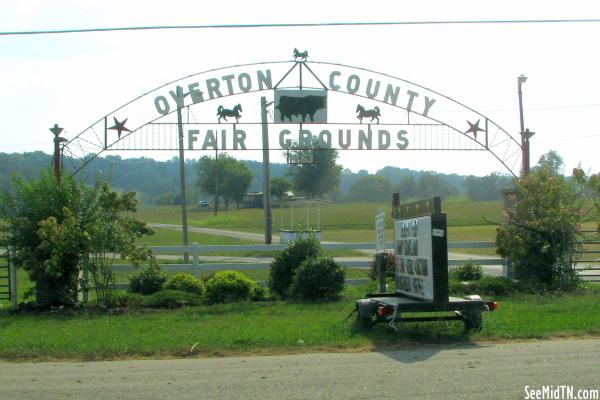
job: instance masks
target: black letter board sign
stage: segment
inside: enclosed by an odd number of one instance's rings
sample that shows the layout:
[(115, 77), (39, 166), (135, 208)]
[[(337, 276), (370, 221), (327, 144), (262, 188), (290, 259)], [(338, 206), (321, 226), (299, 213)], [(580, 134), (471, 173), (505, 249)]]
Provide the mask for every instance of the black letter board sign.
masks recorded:
[(395, 269), (396, 292), (403, 295), (437, 303), (448, 303), (448, 274), (447, 231), (446, 214), (441, 213), (441, 204), (439, 196), (434, 198), (400, 205), (394, 205), (393, 212), (394, 219)]

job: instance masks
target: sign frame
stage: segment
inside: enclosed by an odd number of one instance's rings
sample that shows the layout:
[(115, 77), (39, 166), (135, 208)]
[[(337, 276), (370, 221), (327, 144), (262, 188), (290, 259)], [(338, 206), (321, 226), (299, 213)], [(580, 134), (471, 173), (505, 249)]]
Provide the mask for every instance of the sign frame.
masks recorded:
[[(396, 294), (438, 304), (444, 304), (449, 302), (448, 275), (447, 219), (445, 213), (441, 213), (441, 204), (440, 197), (404, 204), (394, 204), (393, 212), (394, 220), (394, 243)], [(411, 232), (397, 232), (399, 226), (404, 227), (408, 226), (412, 227)], [(406, 252), (404, 244), (410, 244), (411, 250)], [(423, 292), (416, 293), (415, 287), (419, 287), (423, 288)], [(404, 263), (410, 263), (411, 268), (407, 270)], [(431, 287), (428, 293), (424, 292), (426, 285), (428, 290), (430, 282)], [(419, 273), (414, 273), (417, 262)], [(401, 286), (409, 290), (401, 290)], [(422, 275), (424, 267), (425, 275)]]

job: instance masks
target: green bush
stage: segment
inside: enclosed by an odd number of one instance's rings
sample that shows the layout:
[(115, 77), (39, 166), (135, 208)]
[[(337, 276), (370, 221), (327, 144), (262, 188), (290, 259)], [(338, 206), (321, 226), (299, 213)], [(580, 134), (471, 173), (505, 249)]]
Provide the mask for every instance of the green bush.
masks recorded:
[(197, 295), (201, 295), (204, 293), (205, 289), (204, 283), (200, 280), (189, 274), (185, 273), (177, 273), (170, 278), (167, 282), (164, 287), (166, 289), (177, 290), (185, 292), (192, 293)]
[(465, 282), (459, 281), (453, 278), (449, 279), (449, 291), (451, 295), (462, 296), (474, 294), (490, 296), (503, 296), (523, 292), (530, 292), (531, 290), (523, 286), (520, 282), (501, 277), (494, 277), (488, 276), (475, 281)]
[(284, 298), (287, 296), (296, 269), (306, 260), (310, 258), (315, 258), (322, 255), (323, 252), (319, 242), (315, 235), (311, 235), (306, 238), (299, 238), (295, 241), (291, 242), (284, 250), (277, 254), (270, 266), (269, 277), (269, 287), (271, 295), (275, 295)]
[(148, 306), (148, 297), (137, 293), (120, 293), (114, 296), (113, 295), (114, 302), (117, 306), (122, 307), (133, 309), (138, 309), (143, 308)]
[(482, 279), (473, 283), (474, 287), (473, 289), (478, 291), (485, 295), (502, 296), (524, 291), (526, 290), (518, 281), (514, 281), (501, 277), (483, 277)]
[(129, 277), (130, 283), (129, 291), (145, 295), (150, 295), (161, 290), (167, 279), (167, 275), (157, 265), (150, 265), (144, 267), (137, 273)]
[(176, 290), (167, 290), (169, 289), (159, 291), (148, 297), (148, 306), (155, 308), (166, 308), (170, 309), (179, 308), (185, 306), (198, 306), (202, 304), (202, 299), (200, 295)]
[(237, 271), (219, 271), (212, 276), (206, 283), (206, 301), (210, 304), (235, 302), (249, 300), (253, 291), (253, 288), (258, 287), (256, 283)]
[(80, 217), (87, 205), (85, 198), (90, 191), (84, 185), (80, 185), (71, 175), (65, 174), (58, 185), (51, 170), (43, 170), (38, 179), (25, 180), (17, 177), (13, 178), (14, 191), (0, 193), (0, 217), (7, 221), (9, 228), (9, 245), (15, 249), (15, 264), (27, 271), (30, 280), (36, 283), (36, 304), (42, 308), (61, 306), (74, 306), (77, 302), (78, 284), (81, 256), (85, 249), (86, 237)]
[(472, 281), (481, 279), (483, 276), (483, 270), (481, 265), (475, 263), (471, 260), (469, 260), (464, 263), (459, 265), (453, 269), (449, 274), (456, 279), (464, 281)]
[(266, 290), (264, 287), (258, 286), (257, 284), (251, 288), (250, 299), (252, 301), (264, 301), (266, 298)]
[(309, 258), (300, 265), (296, 271), (290, 289), (290, 293), (292, 297), (303, 300), (330, 300), (338, 298), (343, 290), (345, 285), (345, 270), (341, 264), (335, 262), (333, 258), (324, 256), (316, 258)]

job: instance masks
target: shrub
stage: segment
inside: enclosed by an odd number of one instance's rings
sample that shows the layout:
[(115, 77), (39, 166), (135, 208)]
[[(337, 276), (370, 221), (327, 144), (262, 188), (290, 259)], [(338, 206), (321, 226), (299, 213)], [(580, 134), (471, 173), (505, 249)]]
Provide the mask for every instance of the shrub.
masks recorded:
[(167, 275), (156, 265), (144, 266), (138, 273), (137, 273), (129, 277), (130, 283), (130, 292), (146, 295), (149, 295), (160, 291), (167, 279)]
[(531, 290), (522, 285), (520, 282), (501, 277), (483, 277), (479, 280), (467, 282), (462, 282), (452, 278), (449, 281), (449, 291), (451, 295), (461, 296), (474, 294), (492, 296), (503, 296), (521, 292), (526, 292)]
[(113, 297), (114, 301), (119, 307), (124, 307), (132, 309), (136, 309), (143, 308), (148, 306), (148, 297), (137, 293), (120, 293)]
[(471, 260), (469, 260), (464, 263), (457, 266), (451, 271), (450, 275), (456, 279), (464, 281), (472, 281), (481, 279), (483, 276), (483, 270), (481, 265), (475, 263)]
[(27, 271), (30, 280), (36, 282), (36, 304), (44, 309), (54, 306), (72, 306), (77, 303), (78, 284), (81, 256), (85, 249), (86, 237), (81, 225), (80, 216), (86, 204), (81, 198), (89, 191), (84, 185), (80, 185), (74, 178), (65, 173), (58, 186), (51, 170), (41, 171), (39, 179), (25, 180), (17, 177), (13, 179), (14, 191), (0, 194), (0, 217), (6, 219), (10, 230), (9, 243), (15, 250), (15, 264)]
[(211, 304), (220, 303), (227, 303), (248, 300), (251, 298), (253, 288), (258, 287), (256, 283), (237, 271), (219, 271), (212, 276), (206, 283), (206, 301)]
[(476, 282), (473, 282), (474, 287), (473, 290), (480, 292), (485, 295), (502, 296), (523, 291), (524, 289), (521, 284), (517, 281), (513, 281), (502, 277), (483, 277), (482, 279)]
[(196, 294), (175, 290), (167, 290), (169, 289), (159, 291), (148, 297), (148, 306), (155, 308), (167, 308), (171, 309), (178, 308), (185, 306), (197, 306), (202, 304), (202, 297)]
[(342, 265), (334, 261), (332, 257), (324, 257), (310, 258), (303, 262), (296, 271), (290, 290), (290, 294), (294, 297), (303, 300), (330, 300), (338, 298), (345, 286), (345, 271)]
[(257, 284), (251, 288), (250, 299), (250, 300), (255, 301), (264, 301), (266, 298), (266, 290), (264, 287), (258, 286)]
[(588, 190), (585, 176), (580, 168), (575, 168), (573, 178), (567, 178), (549, 166), (543, 164), (515, 183), (515, 204), (510, 213), (509, 223), (498, 227), (496, 237), (497, 253), (511, 260), (516, 278), (536, 286), (541, 286), (547, 290), (562, 289), (575, 289), (580, 282), (572, 267), (571, 254), (579, 248), (577, 225), (584, 221), (583, 217), (588, 215)]
[(296, 270), (304, 261), (310, 258), (314, 258), (322, 255), (322, 249), (315, 235), (310, 235), (305, 238), (298, 238), (296, 241), (290, 242), (286, 249), (277, 254), (274, 260), (271, 264), (269, 274), (269, 287), (271, 294), (281, 297), (286, 297)]
[(200, 280), (189, 274), (185, 273), (177, 273), (170, 278), (167, 282), (164, 287), (166, 289), (177, 290), (185, 292), (192, 293), (197, 295), (201, 295), (204, 293), (205, 289), (204, 283)]

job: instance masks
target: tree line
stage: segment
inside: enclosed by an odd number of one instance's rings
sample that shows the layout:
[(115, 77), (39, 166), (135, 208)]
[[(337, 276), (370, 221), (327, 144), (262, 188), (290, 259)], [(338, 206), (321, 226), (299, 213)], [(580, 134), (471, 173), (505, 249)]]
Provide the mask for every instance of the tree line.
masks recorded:
[[(338, 164), (336, 150), (315, 151), (312, 163), (291, 165), (279, 163), (270, 163), (272, 194), (278, 198), (288, 191), (312, 197), (323, 197), (337, 202), (356, 201), (388, 201), (392, 192), (400, 192), (403, 198), (417, 198), (438, 195), (444, 198), (452, 196), (465, 196), (473, 200), (500, 200), (499, 190), (511, 185), (511, 178), (506, 175), (495, 173), (482, 177), (419, 171), (389, 166), (379, 170), (373, 174), (365, 170), (354, 172)], [(124, 192), (135, 190), (142, 204), (180, 204), (179, 160), (175, 157), (166, 161), (159, 161), (145, 157), (124, 159), (119, 156), (110, 155), (105, 157), (98, 157), (79, 173), (79, 177), (92, 186), (98, 173), (111, 183), (111, 187)], [(187, 199), (193, 205), (200, 199), (213, 200), (215, 189), (215, 174), (220, 173), (220, 197), (226, 206), (239, 205), (245, 192), (262, 192), (262, 162), (236, 159), (225, 153), (220, 153), (218, 172), (214, 165), (214, 157), (205, 156), (197, 160), (185, 160)], [(51, 156), (41, 152), (16, 154), (0, 153), (0, 184), (4, 188), (11, 189), (11, 175), (17, 175), (27, 180), (39, 176), (39, 170), (51, 165)], [(63, 163), (65, 170), (74, 169), (78, 164), (65, 156)], [(556, 159), (551, 156), (548, 162), (555, 163)]]

